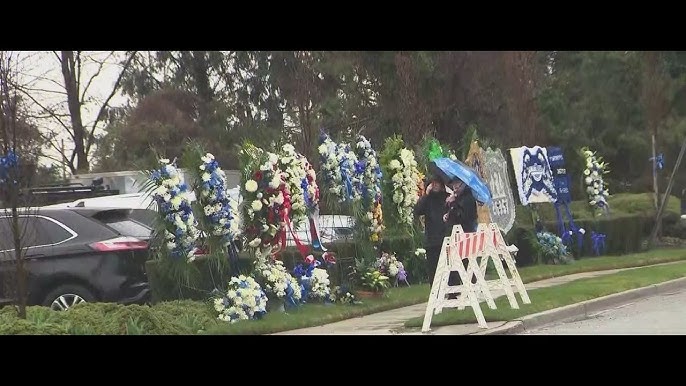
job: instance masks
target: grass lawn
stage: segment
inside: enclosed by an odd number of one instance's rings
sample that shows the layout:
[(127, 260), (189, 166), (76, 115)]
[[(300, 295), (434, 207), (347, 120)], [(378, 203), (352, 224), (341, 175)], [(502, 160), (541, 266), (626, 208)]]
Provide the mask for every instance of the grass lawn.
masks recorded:
[[(518, 310), (510, 308), (506, 298), (502, 297), (496, 300), (497, 310), (492, 310), (482, 303), (482, 310), (487, 321), (509, 321), (528, 315), (584, 301), (604, 296), (671, 280), (686, 276), (686, 262), (667, 266), (648, 267), (621, 272), (596, 278), (582, 279), (558, 286), (528, 291), (532, 304), (521, 304)], [(448, 309), (433, 317), (432, 326), (440, 326), (473, 323), (478, 323), (471, 308), (465, 308), (464, 310)], [(421, 327), (424, 318), (412, 318), (405, 323), (405, 327)]]
[[(518, 270), (523, 282), (526, 283), (567, 275), (578, 273), (644, 266), (686, 260), (686, 249), (656, 249), (648, 252), (618, 256), (587, 257), (573, 262), (567, 265), (537, 265), (520, 268)], [(489, 278), (496, 278), (498, 275), (493, 272), (488, 275)]]
[[(206, 332), (216, 334), (262, 334), (316, 326), (383, 311), (426, 302), (430, 290), (428, 285), (415, 285), (408, 288), (392, 288), (386, 298), (375, 300), (365, 300), (364, 304), (352, 306), (348, 305), (342, 306), (320, 305), (316, 304), (306, 305), (287, 314), (279, 313), (268, 314), (263, 320), (226, 326), (221, 325)], [(661, 263), (686, 260), (686, 249), (663, 249), (644, 253), (620, 256), (608, 256), (582, 259), (564, 266), (544, 265), (525, 267), (519, 270), (522, 280), (526, 283), (576, 273), (622, 268), (637, 267)]]

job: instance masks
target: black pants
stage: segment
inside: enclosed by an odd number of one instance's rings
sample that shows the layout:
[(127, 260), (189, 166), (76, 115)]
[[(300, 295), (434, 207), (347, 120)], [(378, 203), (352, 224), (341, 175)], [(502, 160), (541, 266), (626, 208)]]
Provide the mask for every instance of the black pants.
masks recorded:
[[(438, 261), (441, 251), (442, 245), (436, 246), (427, 246), (426, 250), (427, 254), (427, 270), (429, 282), (432, 285), (436, 273)], [(449, 285), (457, 285), (461, 284), (461, 280), (457, 272), (451, 272), (449, 278)], [(463, 261), (465, 268), (466, 270), (466, 263)]]
[[(432, 285), (436, 273), (438, 261), (440, 254), (442, 246), (438, 245), (439, 246), (429, 246), (426, 248), (427, 264), (427, 270), (429, 282)], [(457, 285), (461, 284), (461, 280), (459, 276), (458, 272), (451, 272), (449, 278), (449, 286)], [(462, 260), (463, 265), (467, 270), (467, 262), (464, 260)], [(476, 283), (476, 278), (473, 274), (472, 279), (472, 283)]]

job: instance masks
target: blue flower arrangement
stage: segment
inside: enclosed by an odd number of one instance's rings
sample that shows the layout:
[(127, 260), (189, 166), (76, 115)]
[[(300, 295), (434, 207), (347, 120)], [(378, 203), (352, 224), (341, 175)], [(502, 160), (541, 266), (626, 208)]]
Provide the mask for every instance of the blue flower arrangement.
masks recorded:
[(356, 167), (358, 160), (355, 153), (351, 148), (349, 144), (343, 143), (337, 144), (326, 133), (322, 133), (320, 137), (320, 145), (318, 150), (320, 155), (321, 163), (321, 170), (324, 177), (324, 183), (328, 187), (328, 191), (338, 199), (338, 202), (353, 202), (358, 201), (361, 197), (361, 183)]
[(261, 287), (252, 277), (241, 275), (237, 277), (232, 277), (226, 293), (220, 294), (214, 298), (214, 308), (219, 314), (217, 319), (233, 323), (242, 320), (258, 319), (266, 314), (267, 296)]
[(544, 263), (549, 264), (566, 264), (572, 261), (570, 253), (560, 237), (549, 232), (542, 231), (537, 233), (537, 237), (539, 253), (542, 258)]
[(165, 227), (164, 237), (167, 249), (171, 258), (176, 259), (186, 258), (191, 262), (194, 258), (194, 254), (199, 233), (197, 227), (197, 222), (193, 213), (187, 185), (181, 182), (180, 175), (174, 163), (170, 163), (168, 159), (159, 159), (160, 167), (151, 173), (150, 178), (155, 187), (152, 194)]
[(10, 149), (5, 156), (0, 156), (0, 184), (6, 184), (10, 176), (10, 170), (17, 167), (19, 163), (19, 159), (17, 155)]
[(201, 177), (198, 201), (199, 200), (203, 210), (211, 235), (219, 237), (223, 246), (228, 247), (236, 237), (239, 231), (237, 218), (235, 216), (238, 211), (237, 202), (228, 195), (225, 171), (221, 169), (216, 159), (211, 153), (208, 153), (202, 157), (202, 164), (198, 166), (201, 172)]

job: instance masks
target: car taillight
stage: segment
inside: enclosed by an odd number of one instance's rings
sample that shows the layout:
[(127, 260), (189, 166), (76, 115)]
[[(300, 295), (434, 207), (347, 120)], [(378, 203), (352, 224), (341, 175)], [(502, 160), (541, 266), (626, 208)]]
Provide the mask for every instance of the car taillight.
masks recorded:
[(121, 237), (112, 239), (98, 242), (90, 244), (90, 247), (97, 251), (105, 252), (112, 251), (135, 250), (147, 249), (149, 245), (147, 241), (144, 241), (136, 238), (130, 237)]
[(209, 252), (208, 248), (204, 247), (196, 247), (193, 252), (194, 256), (203, 256), (208, 254)]

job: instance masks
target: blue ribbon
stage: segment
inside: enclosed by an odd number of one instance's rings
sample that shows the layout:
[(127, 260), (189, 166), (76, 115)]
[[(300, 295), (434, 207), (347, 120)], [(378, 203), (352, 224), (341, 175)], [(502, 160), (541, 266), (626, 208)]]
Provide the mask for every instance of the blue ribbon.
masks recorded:
[(298, 305), (293, 295), (295, 293), (291, 284), (292, 283), (289, 283), (286, 289), (286, 293), (285, 300), (284, 304), (290, 308), (295, 307)]
[(303, 178), (301, 182), (301, 188), (303, 189), (304, 199), (307, 208), (310, 208), (312, 205), (310, 199), (308, 195), (307, 189), (309, 185), (307, 178)]
[(601, 233), (597, 233), (593, 230), (591, 238), (593, 243), (593, 250), (596, 256), (599, 256), (605, 249), (605, 243), (606, 235)]
[(655, 168), (658, 170), (662, 170), (664, 167), (664, 157), (663, 153), (661, 153), (655, 157), (653, 157), (649, 158), (649, 161), (655, 161)]
[(353, 199), (353, 187), (350, 178), (347, 173), (342, 172), (343, 178), (344, 176), (344, 181), (346, 189), (346, 197), (349, 201)]
[[(573, 242), (573, 235), (576, 234), (577, 236), (577, 242), (578, 250), (582, 252), (583, 242), (583, 235), (580, 231), (581, 229), (574, 223), (572, 215), (568, 205), (565, 203), (559, 203), (559, 202), (555, 204), (556, 213), (558, 224), (558, 230), (561, 238), (564, 245), (570, 247)], [(569, 220), (569, 230), (567, 230), (563, 217), (560, 211), (560, 206), (563, 206), (565, 208), (566, 214)]]

